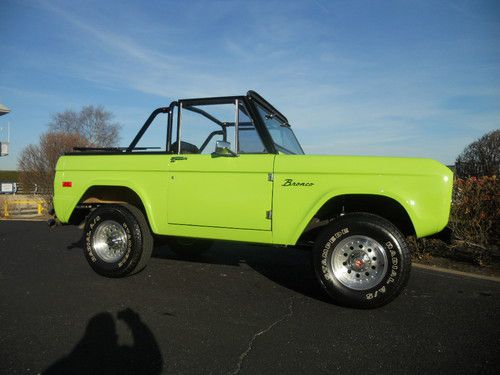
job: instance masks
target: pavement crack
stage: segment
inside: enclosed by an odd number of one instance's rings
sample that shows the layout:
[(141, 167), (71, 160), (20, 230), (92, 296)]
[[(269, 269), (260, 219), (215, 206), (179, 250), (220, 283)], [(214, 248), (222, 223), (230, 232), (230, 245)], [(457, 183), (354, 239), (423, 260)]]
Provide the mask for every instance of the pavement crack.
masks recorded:
[(258, 337), (263, 335), (267, 333), (273, 329), (277, 325), (293, 316), (293, 297), (289, 297), (288, 312), (284, 315), (269, 325), (264, 329), (260, 331), (253, 335), (251, 339), (249, 340), (247, 348), (244, 352), (240, 354), (235, 370), (230, 375), (237, 375), (241, 371), (242, 365), (249, 353), (252, 351), (254, 342)]

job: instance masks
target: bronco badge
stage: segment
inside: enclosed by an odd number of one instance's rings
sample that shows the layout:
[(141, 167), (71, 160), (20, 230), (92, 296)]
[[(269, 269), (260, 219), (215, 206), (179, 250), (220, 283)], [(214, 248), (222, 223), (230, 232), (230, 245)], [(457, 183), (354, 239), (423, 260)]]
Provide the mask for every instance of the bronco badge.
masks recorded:
[(294, 179), (285, 179), (284, 183), (280, 186), (312, 186), (315, 184), (311, 182), (297, 182), (292, 180)]

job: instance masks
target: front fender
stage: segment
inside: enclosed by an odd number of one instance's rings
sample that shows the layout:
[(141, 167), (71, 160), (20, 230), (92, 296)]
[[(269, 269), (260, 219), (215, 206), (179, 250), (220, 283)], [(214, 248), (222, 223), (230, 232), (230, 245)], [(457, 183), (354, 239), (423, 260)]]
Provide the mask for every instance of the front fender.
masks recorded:
[(395, 192), (389, 192), (385, 191), (382, 193), (359, 189), (357, 190), (350, 189), (349, 191), (343, 190), (333, 190), (323, 195), (310, 209), (303, 220), (300, 223), (294, 231), (292, 239), (293, 243), (296, 243), (310, 222), (325, 204), (332, 199), (346, 195), (369, 195), (383, 197), (391, 199), (401, 205), (408, 215), (414, 226), (416, 221), (415, 214), (411, 208), (411, 200), (405, 199)]

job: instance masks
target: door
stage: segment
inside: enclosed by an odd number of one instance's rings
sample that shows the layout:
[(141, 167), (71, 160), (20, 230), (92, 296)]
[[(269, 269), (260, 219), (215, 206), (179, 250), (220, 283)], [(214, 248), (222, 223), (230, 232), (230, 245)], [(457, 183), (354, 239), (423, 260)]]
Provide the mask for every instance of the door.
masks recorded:
[(268, 214), (272, 207), (273, 182), (268, 178), (273, 169), (274, 155), (265, 154), (257, 155), (240, 155), (236, 157), (220, 157), (209, 155), (184, 154), (171, 157), (168, 196), (168, 223), (173, 224), (259, 230), (271, 230), (271, 221)]
[[(181, 100), (179, 104), (176, 141), (171, 145), (176, 154), (171, 157), (169, 165), (167, 215), (168, 224), (215, 227), (269, 231), (271, 227), (270, 213), (272, 206), (273, 183), (269, 177), (273, 171), (274, 155), (267, 152), (256, 130), (255, 125), (241, 97), (226, 98)], [(215, 153), (217, 141), (225, 141), (227, 154)]]

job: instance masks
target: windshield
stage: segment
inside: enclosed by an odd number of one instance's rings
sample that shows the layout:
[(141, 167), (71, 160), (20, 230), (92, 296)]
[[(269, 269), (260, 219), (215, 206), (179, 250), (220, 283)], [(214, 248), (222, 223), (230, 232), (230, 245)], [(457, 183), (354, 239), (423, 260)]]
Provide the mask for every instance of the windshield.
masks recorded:
[(268, 130), (278, 151), (288, 154), (305, 154), (289, 125), (282, 122), (271, 112), (265, 109), (257, 103), (256, 105), (260, 116)]

